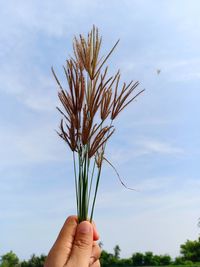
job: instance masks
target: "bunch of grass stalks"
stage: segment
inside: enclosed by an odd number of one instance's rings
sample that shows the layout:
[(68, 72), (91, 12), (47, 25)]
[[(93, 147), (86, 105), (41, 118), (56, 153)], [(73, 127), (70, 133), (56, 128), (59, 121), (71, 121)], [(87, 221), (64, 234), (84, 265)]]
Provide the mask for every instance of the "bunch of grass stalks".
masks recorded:
[(103, 37), (99, 37), (98, 29), (94, 25), (87, 37), (80, 35), (74, 38), (73, 45), (74, 55), (67, 59), (64, 67), (64, 71), (67, 81), (67, 89), (64, 90), (52, 67), (52, 72), (59, 87), (58, 96), (63, 106), (63, 110), (57, 107), (62, 116), (60, 124), (60, 132), (56, 133), (65, 141), (71, 150), (73, 155), (73, 161), (75, 182), (76, 198), (77, 214), (79, 222), (89, 219), (92, 221), (99, 183), (102, 170), (102, 164), (106, 159), (105, 154), (106, 144), (115, 131), (114, 123), (119, 114), (139, 95), (145, 90), (142, 90), (137, 93), (133, 94), (140, 83), (136, 82), (123, 83), (120, 87), (120, 70), (113, 76), (108, 76), (108, 66), (105, 66), (108, 59), (118, 44), (118, 40), (107, 55), (103, 57), (99, 56)]

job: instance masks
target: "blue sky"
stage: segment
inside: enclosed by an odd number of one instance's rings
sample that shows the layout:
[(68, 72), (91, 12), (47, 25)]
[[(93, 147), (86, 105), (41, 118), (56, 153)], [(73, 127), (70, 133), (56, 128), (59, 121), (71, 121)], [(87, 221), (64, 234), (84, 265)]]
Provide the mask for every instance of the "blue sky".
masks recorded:
[[(59, 104), (57, 96), (57, 87), (50, 71), (52, 64), (62, 80), (62, 66), (72, 50), (71, 43), (74, 35), (88, 32), (95, 23), (103, 36), (103, 55), (109, 50), (118, 38), (121, 40), (110, 61), (112, 71), (121, 70), (123, 80), (139, 80), (141, 89), (146, 88), (145, 93), (133, 103), (120, 117), (116, 125), (117, 129), (108, 147), (108, 157), (117, 168), (126, 183), (130, 186), (136, 188), (139, 192), (127, 191), (121, 186), (113, 171), (105, 163), (95, 213), (95, 218), (105, 250), (111, 251), (116, 244), (120, 245), (123, 257), (127, 257), (137, 251), (152, 251), (156, 253), (167, 253), (174, 257), (179, 254), (179, 245), (189, 239), (196, 239), (200, 233), (197, 224), (200, 214), (200, 186), (199, 167), (200, 145), (199, 133), (200, 129), (200, 92), (199, 88), (200, 80), (200, 32), (199, 1), (155, 0), (94, 1), (90, 0), (69, 1), (65, 0), (53, 1), (26, 0), (12, 1), (1, 1), (0, 18), (0, 131), (0, 255), (12, 249), (21, 259), (27, 258), (33, 253), (47, 253), (55, 239), (66, 217), (75, 213), (74, 187), (71, 154), (63, 142), (59, 139), (54, 130), (58, 128), (60, 117), (55, 107)], [(156, 69), (161, 69), (161, 73), (157, 76)]]

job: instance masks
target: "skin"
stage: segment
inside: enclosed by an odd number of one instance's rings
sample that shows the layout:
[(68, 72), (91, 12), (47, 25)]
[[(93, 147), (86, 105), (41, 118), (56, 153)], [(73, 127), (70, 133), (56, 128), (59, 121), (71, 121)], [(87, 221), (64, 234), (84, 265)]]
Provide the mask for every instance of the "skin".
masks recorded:
[(101, 252), (100, 248), (96, 242), (99, 238), (98, 232), (97, 232), (95, 224), (87, 221), (82, 222), (79, 224), (76, 216), (69, 216), (65, 222), (57, 238), (46, 259), (44, 267), (100, 267), (100, 263), (99, 260)]

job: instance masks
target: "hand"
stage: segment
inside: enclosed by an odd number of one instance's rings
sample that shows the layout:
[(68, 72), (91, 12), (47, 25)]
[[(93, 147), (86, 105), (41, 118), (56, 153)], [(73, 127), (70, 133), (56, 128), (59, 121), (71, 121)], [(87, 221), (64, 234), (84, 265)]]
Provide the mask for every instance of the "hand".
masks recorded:
[(95, 225), (87, 221), (81, 222), (79, 225), (76, 215), (68, 217), (63, 226), (54, 245), (53, 246), (50, 251), (45, 262), (45, 267), (100, 267), (100, 262), (99, 260), (101, 252), (100, 248), (96, 242), (99, 238)]

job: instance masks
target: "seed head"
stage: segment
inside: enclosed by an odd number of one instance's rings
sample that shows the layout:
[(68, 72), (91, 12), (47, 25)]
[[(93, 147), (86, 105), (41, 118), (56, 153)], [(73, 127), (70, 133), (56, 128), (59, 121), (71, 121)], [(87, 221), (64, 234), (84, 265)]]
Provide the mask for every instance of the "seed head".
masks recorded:
[[(119, 39), (107, 55), (100, 58), (100, 51), (103, 37), (99, 37), (98, 29), (94, 26), (86, 38), (82, 35), (74, 38), (73, 46), (74, 56), (68, 59), (63, 69), (67, 80), (67, 89), (63, 88), (52, 67), (52, 71), (55, 79), (59, 87), (58, 96), (64, 109), (57, 108), (63, 117), (61, 120), (59, 136), (66, 142), (72, 151), (81, 152), (86, 145), (89, 159), (94, 156), (99, 166), (101, 165), (106, 142), (114, 132), (115, 129), (113, 125), (111, 127), (112, 122), (124, 108), (136, 98), (143, 90), (132, 97), (133, 92), (140, 83), (131, 81), (127, 86), (125, 82), (119, 91), (121, 75), (119, 71), (113, 76), (108, 76), (108, 66), (103, 68), (105, 64), (119, 42)], [(108, 119), (111, 119), (111, 123), (108, 124)]]

